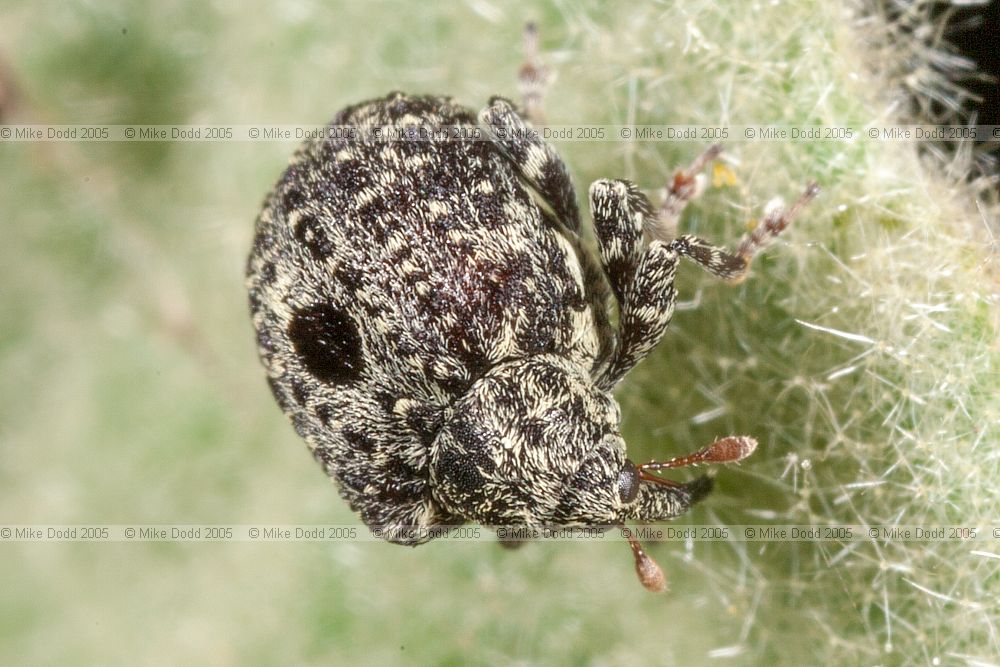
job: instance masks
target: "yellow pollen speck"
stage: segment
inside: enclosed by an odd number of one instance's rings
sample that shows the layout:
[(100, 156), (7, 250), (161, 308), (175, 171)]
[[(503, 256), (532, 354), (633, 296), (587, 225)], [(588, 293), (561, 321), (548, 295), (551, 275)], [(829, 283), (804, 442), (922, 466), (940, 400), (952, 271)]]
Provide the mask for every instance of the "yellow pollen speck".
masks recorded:
[(713, 187), (733, 186), (738, 182), (735, 174), (727, 165), (720, 163), (714, 163), (712, 170), (712, 183)]

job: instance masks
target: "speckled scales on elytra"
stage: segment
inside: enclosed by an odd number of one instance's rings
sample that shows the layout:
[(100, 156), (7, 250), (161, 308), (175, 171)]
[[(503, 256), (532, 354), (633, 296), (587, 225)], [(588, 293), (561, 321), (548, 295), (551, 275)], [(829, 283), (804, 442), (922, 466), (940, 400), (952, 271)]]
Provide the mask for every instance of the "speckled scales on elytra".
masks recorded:
[[(589, 369), (598, 354), (599, 342), (577, 252), (563, 230), (546, 221), (505, 157), (492, 141), (316, 139), (304, 144), (267, 200), (257, 224), (257, 238), (247, 271), (254, 321), (275, 396), (346, 497), (369, 524), (422, 524), (450, 517), (434, 502), (427, 484), (428, 446), (441, 425), (442, 411), (486, 371), (507, 360), (553, 352)], [(445, 98), (416, 98), (398, 94), (344, 110), (330, 126), (356, 126), (363, 137), (373, 127), (476, 127), (475, 115)], [(312, 369), (289, 337), (296, 316), (321, 304), (344, 330)], [(356, 502), (374, 494), (386, 502)]]

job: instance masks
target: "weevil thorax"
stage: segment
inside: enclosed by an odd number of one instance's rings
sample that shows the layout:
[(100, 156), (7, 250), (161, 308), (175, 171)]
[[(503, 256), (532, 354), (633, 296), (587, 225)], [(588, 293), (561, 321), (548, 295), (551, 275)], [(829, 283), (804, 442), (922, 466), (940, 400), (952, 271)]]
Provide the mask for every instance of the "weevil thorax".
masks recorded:
[(500, 364), (472, 385), (469, 391), (449, 408), (443, 427), (431, 448), (431, 472), (437, 500), (452, 513), (488, 525), (548, 525), (599, 524), (612, 522), (625, 509), (618, 488), (618, 478), (626, 464), (625, 445), (619, 433), (620, 411), (613, 397), (595, 387), (588, 372), (562, 356), (546, 354)]
[(444, 423), (431, 448), (430, 472), (436, 500), (451, 514), (487, 525), (604, 525), (638, 521), (666, 521), (682, 514), (711, 490), (711, 479), (704, 476), (686, 484), (640, 480), (637, 467), (626, 457), (626, 447), (619, 430), (621, 409), (611, 395), (595, 386), (590, 374), (567, 358), (551, 353), (500, 364), (473, 384), (467, 393), (446, 410)]

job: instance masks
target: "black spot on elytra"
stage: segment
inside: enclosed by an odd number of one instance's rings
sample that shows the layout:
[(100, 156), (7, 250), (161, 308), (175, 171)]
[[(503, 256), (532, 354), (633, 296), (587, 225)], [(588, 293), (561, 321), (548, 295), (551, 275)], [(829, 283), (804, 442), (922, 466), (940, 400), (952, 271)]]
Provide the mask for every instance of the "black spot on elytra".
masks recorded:
[(303, 191), (298, 187), (294, 185), (290, 185), (285, 190), (281, 197), (281, 203), (283, 208), (288, 212), (301, 208), (306, 203), (306, 197)]
[(452, 396), (459, 396), (465, 393), (471, 384), (471, 382), (457, 377), (448, 377), (450, 378), (437, 379), (437, 384), (448, 394)]
[(376, 446), (376, 442), (362, 430), (356, 430), (347, 426), (342, 432), (344, 438), (352, 449), (366, 453), (370, 453), (374, 451)]
[(262, 327), (256, 331), (256, 339), (259, 350), (263, 353), (274, 355), (278, 349), (278, 345), (267, 328)]
[(379, 500), (391, 506), (418, 502), (422, 501), (427, 488), (427, 482), (408, 473), (404, 476), (396, 475), (391, 463), (387, 471), (389, 474), (384, 485), (378, 491)]
[(307, 248), (314, 258), (321, 260), (326, 259), (333, 251), (333, 245), (328, 237), (322, 224), (316, 216), (309, 212), (300, 216), (295, 225), (294, 234), (296, 240)]
[(355, 266), (347, 263), (342, 263), (333, 268), (333, 274), (336, 281), (349, 288), (360, 284), (363, 279), (364, 273)]
[(377, 196), (358, 208), (357, 212), (361, 219), (368, 224), (376, 225), (375, 229), (380, 231), (383, 236), (377, 240), (381, 244), (385, 243), (384, 232), (377, 223), (385, 219), (390, 210), (388, 201), (383, 196)]
[(438, 110), (441, 105), (442, 99), (428, 96), (419, 96), (409, 97), (402, 95), (397, 96), (390, 96), (388, 99), (389, 103), (386, 109), (391, 120), (395, 121), (406, 115), (411, 115), (421, 117), (434, 111)]
[(414, 430), (424, 445), (430, 447), (443, 423), (443, 414), (440, 408), (424, 404), (413, 406), (406, 414), (406, 422), (409, 427)]
[(361, 340), (356, 323), (345, 313), (331, 304), (317, 304), (296, 312), (288, 328), (288, 335), (301, 362), (308, 372), (321, 381), (329, 384), (344, 385), (352, 383), (357, 380), (363, 368)]
[(324, 427), (329, 427), (333, 416), (333, 411), (330, 405), (324, 403), (316, 406), (316, 414), (320, 421)]
[(260, 290), (250, 288), (248, 296), (251, 314), (258, 314), (264, 307), (264, 300)]
[(378, 494), (379, 500), (391, 506), (418, 502), (422, 500), (426, 489), (426, 483), (422, 480), (414, 480), (403, 482), (393, 480), (387, 482), (384, 487), (380, 488)]
[(291, 387), (291, 393), (293, 398), (297, 404), (304, 406), (306, 403), (308, 395), (307, 389), (303, 383), (297, 380), (294, 380), (290, 383)]
[(330, 184), (338, 191), (348, 194), (353, 200), (353, 195), (362, 189), (371, 186), (373, 182), (368, 166), (360, 161), (353, 159), (341, 159), (334, 162), (334, 168), (329, 175)]
[(393, 412), (397, 399), (396, 394), (384, 391), (374, 391), (374, 397), (381, 407), (384, 412), (389, 413)]
[(266, 284), (271, 284), (275, 282), (277, 271), (275, 263), (272, 261), (267, 261), (261, 266), (259, 274), (261, 283)]
[(258, 230), (255, 235), (253, 242), (253, 255), (260, 256), (264, 254), (268, 249), (274, 247), (274, 238), (270, 231), (262, 229), (258, 223)]
[(323, 468), (328, 473), (334, 469), (338, 461), (334, 449), (322, 446), (318, 446), (313, 451), (314, 458)]

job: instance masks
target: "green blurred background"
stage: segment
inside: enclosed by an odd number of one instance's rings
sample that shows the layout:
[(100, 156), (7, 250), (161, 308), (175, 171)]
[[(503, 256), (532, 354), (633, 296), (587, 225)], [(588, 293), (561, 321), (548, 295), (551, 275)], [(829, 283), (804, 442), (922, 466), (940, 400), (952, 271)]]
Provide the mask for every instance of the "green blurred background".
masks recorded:
[[(649, 545), (673, 585), (668, 596), (651, 596), (636, 583), (626, 543), (535, 543), (511, 552), (489, 543), (432, 543), (414, 550), (381, 543), (0, 543), (0, 661), (4, 664), (482, 663), (561, 664), (991, 664), (1000, 655), (998, 545), (883, 543), (713, 543)], [(808, 179), (820, 179), (825, 193), (739, 288), (722, 287), (689, 267), (680, 272), (681, 298), (698, 306), (678, 313), (665, 342), (620, 387), (625, 433), (633, 460), (680, 454), (730, 432), (755, 434), (762, 448), (739, 469), (720, 470), (716, 494), (681, 523), (893, 523), (998, 521), (997, 299), (995, 213), (964, 181), (960, 160), (949, 175), (906, 143), (735, 143), (729, 146), (736, 186), (713, 188), (685, 219), (683, 227), (717, 240), (735, 240), (772, 194), (793, 198)], [(241, 276), (256, 213), (296, 142), (0, 143), (0, 478), (0, 524), (356, 523), (274, 404), (256, 357)], [(450, 94), (474, 107), (496, 93), (515, 96), (522, 25), (532, 19), (541, 26), (544, 57), (559, 73), (546, 105), (552, 123), (886, 123), (899, 107), (884, 34), (835, 3), (792, 2), (562, 3), (513, 7), (485, 0), (425, 3), (21, 2), (0, 4), (0, 68), (5, 72), (4, 123), (321, 123), (345, 105), (392, 90)], [(581, 192), (598, 177), (630, 177), (651, 192), (704, 146), (694, 143), (560, 143)], [(852, 333), (875, 342), (861, 343), (805, 327), (798, 320)]]

